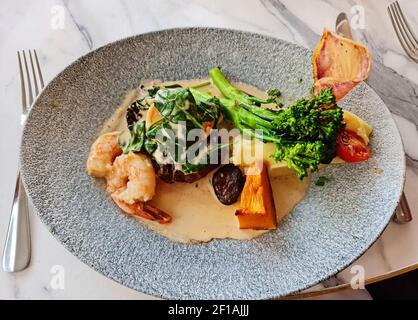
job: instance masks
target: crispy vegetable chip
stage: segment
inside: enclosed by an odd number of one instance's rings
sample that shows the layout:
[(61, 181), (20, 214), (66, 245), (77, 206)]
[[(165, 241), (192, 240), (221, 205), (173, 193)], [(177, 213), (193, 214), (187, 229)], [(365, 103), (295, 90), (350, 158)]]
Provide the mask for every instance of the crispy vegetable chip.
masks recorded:
[(340, 36), (325, 29), (321, 39), (314, 51), (312, 60), (313, 66), (314, 88), (315, 93), (319, 92), (326, 88), (332, 88), (337, 100), (341, 99), (359, 83), (367, 79), (371, 68), (371, 57), (367, 48), (362, 45), (351, 40)]

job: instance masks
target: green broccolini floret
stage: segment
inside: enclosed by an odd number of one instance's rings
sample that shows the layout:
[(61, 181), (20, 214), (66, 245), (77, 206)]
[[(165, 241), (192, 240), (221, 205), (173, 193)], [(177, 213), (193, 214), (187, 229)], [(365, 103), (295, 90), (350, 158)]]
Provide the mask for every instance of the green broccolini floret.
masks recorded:
[(326, 89), (316, 95), (314, 95), (309, 99), (302, 98), (297, 101), (290, 107), (277, 114), (273, 121), (273, 125), (276, 132), (281, 133), (294, 140), (301, 140), (314, 141), (318, 140), (330, 142), (336, 140), (339, 131), (342, 127), (343, 113), (342, 109), (336, 106), (336, 101), (331, 89)]
[[(258, 136), (253, 132), (253, 137), (266, 142), (275, 142), (276, 150), (272, 157), (277, 161), (286, 161), (289, 167), (294, 170), (301, 179), (307, 176), (309, 172), (315, 172), (321, 163), (328, 163), (335, 157), (338, 132), (344, 128), (342, 109), (336, 105), (336, 101), (331, 89), (326, 89), (316, 95), (312, 95), (310, 99), (300, 99), (288, 108), (276, 110), (261, 108), (259, 104), (270, 103), (280, 96), (280, 92), (276, 89), (269, 91), (269, 100), (261, 100), (250, 96), (232, 85), (223, 75), (220, 69), (216, 67), (210, 70), (210, 77), (212, 82), (226, 98), (218, 100), (223, 115), (229, 120), (242, 132), (246, 129), (261, 130), (264, 135)], [(196, 91), (190, 91), (196, 100), (202, 100), (209, 99), (210, 95)]]
[(325, 152), (326, 147), (323, 142), (319, 141), (311, 142), (301, 141), (294, 142), (280, 143), (276, 144), (276, 149), (272, 157), (277, 161), (286, 161), (289, 168), (293, 169), (301, 179), (307, 176), (308, 171), (312, 172), (316, 171), (323, 160), (323, 156)]
[(336, 154), (336, 150), (338, 133), (344, 128), (343, 115), (343, 110), (336, 105), (335, 97), (330, 89), (325, 89), (316, 95), (312, 95), (310, 99), (303, 98), (296, 101), (293, 105), (279, 113), (273, 121), (274, 131), (278, 134), (284, 136), (289, 140), (296, 141), (314, 142), (319, 141), (323, 143), (322, 156), (321, 163), (330, 163)]

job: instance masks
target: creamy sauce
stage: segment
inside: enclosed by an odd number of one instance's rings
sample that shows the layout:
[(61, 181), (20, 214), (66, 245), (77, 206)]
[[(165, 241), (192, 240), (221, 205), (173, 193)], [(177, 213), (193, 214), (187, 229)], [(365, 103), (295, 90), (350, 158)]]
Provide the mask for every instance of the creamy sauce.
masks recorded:
[[(245, 240), (254, 238), (268, 231), (264, 230), (239, 229), (238, 220), (234, 215), (239, 203), (228, 206), (222, 205), (217, 199), (213, 192), (211, 181), (212, 173), (194, 183), (178, 183), (168, 184), (158, 179), (156, 193), (150, 203), (172, 215), (172, 222), (165, 224), (161, 224), (141, 218), (136, 218), (146, 224), (153, 230), (172, 240), (185, 243), (194, 242), (206, 242), (216, 238), (221, 239), (228, 238)], [(272, 187), (278, 221), (282, 220), (303, 198), (307, 191), (309, 184), (308, 177), (301, 181), (291, 172), (287, 170), (270, 177), (271, 187)], [(111, 118), (106, 123), (100, 134), (113, 131), (121, 131), (123, 136), (128, 134), (125, 116), (126, 110), (133, 101), (141, 94), (139, 89), (130, 92)], [(266, 93), (248, 84), (238, 83), (233, 84), (249, 94), (262, 98), (266, 98)], [(177, 83), (187, 87), (195, 86), (210, 80), (207, 79), (196, 79), (167, 82), (165, 84)], [(211, 85), (207, 85), (198, 89), (219, 97), (221, 96), (217, 88)], [(158, 81), (148, 81), (141, 84), (146, 87), (162, 83)]]
[(126, 96), (122, 104), (117, 108), (115, 112), (112, 116), (105, 124), (99, 134), (100, 135), (104, 134), (108, 132), (116, 131), (125, 132), (129, 132), (127, 126), (126, 118), (126, 114), (127, 108), (138, 98), (140, 90), (136, 89), (129, 92)]
[[(151, 202), (155, 206), (171, 214), (173, 218), (172, 222), (164, 225), (140, 219), (149, 225), (151, 229), (173, 240), (181, 242), (206, 242), (216, 238), (249, 239), (256, 237), (266, 232), (266, 230), (239, 229), (238, 221), (235, 214), (239, 201), (235, 204), (228, 206), (222, 205), (214, 195), (211, 183), (211, 174), (193, 184), (181, 183), (169, 184), (159, 181), (157, 185), (157, 192)], [(274, 177), (270, 182), (272, 187), (278, 220), (282, 220), (304, 196), (309, 184), (308, 180), (301, 181), (294, 175), (288, 175)]]

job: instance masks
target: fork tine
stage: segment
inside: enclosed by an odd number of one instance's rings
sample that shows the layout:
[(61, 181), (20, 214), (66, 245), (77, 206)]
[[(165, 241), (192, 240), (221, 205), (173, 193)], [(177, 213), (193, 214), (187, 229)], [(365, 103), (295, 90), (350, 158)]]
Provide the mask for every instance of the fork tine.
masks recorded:
[(394, 11), (393, 4), (392, 4), (388, 6), (388, 10), (391, 21), (396, 34), (401, 45), (407, 54), (412, 58), (414, 58), (413, 57), (410, 46), (405, 38), (398, 22), (398, 18)]
[(30, 49), (29, 51), (29, 55), (30, 61), (32, 72), (32, 76), (35, 88), (35, 96), (37, 97), (39, 93), (38, 84), (38, 83), (34, 66), (33, 58), (32, 57), (32, 53)]
[(29, 70), (27, 62), (26, 54), (24, 50), (23, 49), (23, 54), (25, 69), (26, 74), (27, 78), (28, 89), (29, 97), (29, 105), (26, 106), (26, 108), (28, 108), (32, 105), (33, 101), (33, 95), (31, 81), (29, 73)]
[(25, 112), (27, 107), (26, 94), (24, 78), (23, 70), (22, 65), (21, 56), (19, 50), (17, 53), (19, 69), (20, 78), (21, 90), (22, 104), (22, 108), (23, 112)]
[(400, 19), (400, 21), (404, 29), (407, 36), (415, 48), (418, 48), (418, 41), (409, 24), (403, 13), (399, 4), (397, 0), (396, 2), (395, 0), (394, 5), (395, 12), (397, 12)]
[(39, 62), (36, 50), (32, 50), (34, 51), (35, 60), (37, 68), (39, 78), (40, 82), (40, 88), (42, 89), (44, 87), (44, 83), (42, 73), (41, 71)]

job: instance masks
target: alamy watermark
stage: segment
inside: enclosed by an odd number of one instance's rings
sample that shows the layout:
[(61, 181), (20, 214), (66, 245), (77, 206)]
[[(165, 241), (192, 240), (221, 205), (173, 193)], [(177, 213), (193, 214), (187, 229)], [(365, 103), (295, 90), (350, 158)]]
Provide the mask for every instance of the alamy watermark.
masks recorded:
[(350, 281), (350, 285), (353, 290), (364, 289), (365, 289), (365, 270), (363, 266), (359, 265), (353, 265), (350, 270), (350, 273), (353, 275)]
[(156, 144), (156, 149), (153, 153), (154, 158), (161, 164), (174, 164), (179, 165), (188, 164), (192, 165), (223, 164), (229, 163), (230, 156), (233, 155), (233, 161), (235, 164), (252, 163), (258, 159), (261, 159), (264, 153), (263, 130), (245, 130), (241, 133), (238, 129), (211, 129), (209, 134), (205, 130), (197, 128), (186, 130), (186, 122), (179, 121), (176, 125), (175, 129), (167, 128), (162, 128), (156, 132), (155, 136), (151, 138), (151, 143)]
[(66, 17), (65, 12), (65, 7), (61, 5), (55, 5), (51, 7), (50, 12), (51, 13), (50, 26), (53, 30), (61, 30), (65, 28), (65, 21)]
[(365, 9), (362, 5), (355, 5), (351, 7), (350, 11), (351, 15), (350, 24), (351, 28), (355, 30), (360, 29), (364, 29), (366, 28), (366, 24)]
[(63, 266), (61, 265), (53, 265), (50, 270), (50, 274), (51, 276), (49, 285), (52, 290), (64, 290), (65, 288), (65, 270)]

